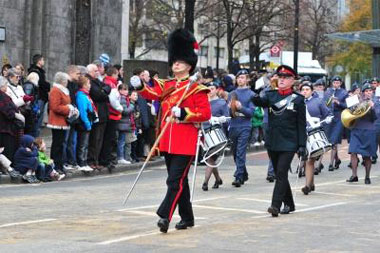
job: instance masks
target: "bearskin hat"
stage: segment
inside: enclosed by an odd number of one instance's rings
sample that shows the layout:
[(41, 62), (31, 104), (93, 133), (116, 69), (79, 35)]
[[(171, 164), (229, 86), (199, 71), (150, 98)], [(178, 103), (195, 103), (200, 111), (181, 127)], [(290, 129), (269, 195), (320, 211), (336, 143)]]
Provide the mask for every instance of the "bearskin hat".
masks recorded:
[(186, 29), (181, 28), (177, 29), (170, 34), (168, 40), (168, 56), (169, 66), (172, 66), (174, 62), (179, 60), (183, 61), (187, 63), (192, 66), (190, 73), (195, 69), (197, 63), (198, 57), (196, 51), (200, 48), (194, 36), (191, 32)]

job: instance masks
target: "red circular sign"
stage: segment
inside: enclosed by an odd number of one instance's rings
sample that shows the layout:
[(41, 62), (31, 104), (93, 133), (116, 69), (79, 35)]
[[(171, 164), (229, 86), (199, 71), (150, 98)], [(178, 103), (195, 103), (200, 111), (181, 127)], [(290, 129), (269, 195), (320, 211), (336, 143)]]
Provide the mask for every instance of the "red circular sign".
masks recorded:
[(280, 48), (278, 46), (274, 46), (270, 49), (271, 53), (276, 54), (280, 52)]

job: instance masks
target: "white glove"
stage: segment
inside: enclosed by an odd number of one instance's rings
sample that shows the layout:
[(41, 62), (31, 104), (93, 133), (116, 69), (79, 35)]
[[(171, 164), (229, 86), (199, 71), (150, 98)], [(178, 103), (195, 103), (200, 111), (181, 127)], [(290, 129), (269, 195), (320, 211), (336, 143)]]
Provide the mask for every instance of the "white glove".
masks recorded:
[(177, 106), (174, 106), (172, 109), (172, 115), (177, 118), (180, 118), (181, 116), (181, 108)]
[(25, 122), (25, 117), (20, 113), (15, 113), (15, 118), (23, 122), (24, 124)]
[(332, 121), (333, 117), (330, 116), (326, 118), (325, 121), (326, 124), (330, 124)]
[(142, 82), (140, 78), (137, 76), (135, 75), (131, 77), (130, 80), (131, 85), (136, 89), (140, 89), (142, 86)]
[(211, 125), (215, 125), (220, 123), (219, 120), (219, 118), (217, 117), (211, 117), (209, 121)]
[(155, 116), (157, 115), (154, 105), (151, 105), (151, 113), (154, 117)]
[(219, 120), (219, 123), (223, 124), (224, 123), (228, 120), (227, 119), (225, 116), (220, 116), (218, 120)]

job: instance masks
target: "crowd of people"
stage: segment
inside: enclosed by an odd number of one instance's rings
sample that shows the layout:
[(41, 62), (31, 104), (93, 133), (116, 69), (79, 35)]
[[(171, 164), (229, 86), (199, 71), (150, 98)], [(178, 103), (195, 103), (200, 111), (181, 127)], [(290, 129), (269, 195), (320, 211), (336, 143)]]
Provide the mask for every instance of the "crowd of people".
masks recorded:
[[(44, 68), (45, 62), (43, 55), (38, 54), (33, 57), (31, 66), (26, 71), (21, 63), (14, 65), (6, 64), (1, 68), (0, 85), (0, 162), (2, 173), (15, 177), (21, 177), (28, 182), (35, 183), (42, 181), (62, 180), (69, 170), (79, 170), (87, 173), (97, 170), (108, 169), (111, 173), (117, 164), (128, 165), (145, 159), (157, 136), (157, 120), (161, 105), (159, 100), (151, 100), (143, 98), (128, 81), (124, 82), (122, 65), (111, 65), (108, 55), (104, 54), (97, 60), (86, 66), (69, 65), (64, 72), (57, 72), (52, 83), (48, 82)], [(208, 96), (213, 114), (212, 123), (221, 124), (231, 146), (236, 164), (233, 185), (239, 188), (248, 178), (245, 159), (247, 147), (264, 145), (268, 128), (268, 109), (253, 104), (252, 99), (254, 93), (275, 89), (276, 73), (239, 71), (234, 74), (214, 70), (208, 66), (200, 82), (209, 88)], [(343, 136), (355, 143), (362, 140), (362, 136), (374, 130), (374, 134), (365, 138), (376, 138), (376, 151), (373, 147), (369, 155), (363, 155), (363, 164), (366, 168), (366, 183), (370, 183), (370, 164), (375, 163), (377, 158), (376, 152), (379, 144), (379, 126), (380, 101), (374, 92), (379, 85), (379, 79), (366, 80), (360, 87), (356, 84), (347, 92), (341, 78), (337, 76), (327, 82), (322, 78), (313, 83), (309, 77), (302, 77), (293, 88), (304, 95), (311, 115), (322, 120), (329, 116), (334, 116), (324, 128), (332, 147), (329, 171), (339, 168), (341, 162), (337, 152)], [(373, 123), (364, 124), (365, 131), (349, 130), (344, 128), (341, 122), (341, 112), (346, 108), (345, 99), (352, 95), (358, 95), (363, 99), (371, 98), (372, 118)], [(317, 175), (323, 167), (321, 156), (304, 162), (299, 170), (300, 176), (306, 175), (306, 185), (303, 191), (306, 195), (315, 188), (312, 175)], [(157, 85), (158, 74), (155, 70), (136, 69), (132, 73), (151, 88)], [(213, 188), (218, 188), (223, 182), (215, 166), (207, 166), (205, 178), (201, 188), (207, 192), (210, 177), (213, 173), (216, 179)], [(48, 118), (46, 127), (51, 129), (52, 140), (49, 158), (45, 141), (41, 137), (41, 132), (47, 112)], [(357, 181), (358, 151), (354, 148), (350, 148), (352, 173), (351, 182)], [(273, 182), (276, 176), (269, 160), (267, 180)], [(258, 90), (255, 83), (261, 78), (265, 85)], [(207, 164), (215, 164), (216, 156), (209, 158)]]

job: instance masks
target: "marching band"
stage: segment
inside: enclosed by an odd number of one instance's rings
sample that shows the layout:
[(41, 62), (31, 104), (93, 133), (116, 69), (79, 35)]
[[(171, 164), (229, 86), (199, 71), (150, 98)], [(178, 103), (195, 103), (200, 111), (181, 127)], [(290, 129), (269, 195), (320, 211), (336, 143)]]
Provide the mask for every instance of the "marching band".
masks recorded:
[[(164, 155), (168, 173), (166, 195), (157, 212), (159, 217), (158, 226), (161, 232), (166, 233), (175, 210), (178, 204), (181, 221), (176, 224), (176, 229), (184, 229), (194, 226), (194, 218), (187, 175), (195, 156), (195, 167), (199, 162), (207, 164), (202, 189), (208, 192), (208, 183), (213, 173), (215, 177), (214, 190), (224, 183), (219, 174), (218, 167), (222, 164), (226, 148), (230, 145), (236, 168), (232, 185), (238, 188), (248, 180), (248, 173), (246, 165), (246, 154), (252, 126), (251, 119), (256, 107), (262, 107), (264, 111), (263, 129), (265, 144), (269, 159), (267, 178), (269, 182), (275, 181), (271, 204), (267, 211), (274, 217), (294, 212), (296, 208), (288, 177), (292, 162), (297, 153), (298, 169), (305, 168), (305, 186), (300, 190), (306, 195), (315, 190), (314, 178), (323, 168), (322, 157), (330, 152), (329, 172), (338, 169), (341, 163), (338, 153), (338, 145), (342, 143), (344, 133), (349, 141), (350, 164), (352, 173), (347, 182), (358, 182), (359, 155), (361, 155), (365, 169), (365, 184), (371, 184), (370, 173), (372, 164), (376, 163), (378, 146), (380, 147), (380, 84), (377, 78), (364, 82), (361, 88), (355, 87), (347, 93), (341, 76), (335, 76), (328, 82), (323, 78), (313, 83), (310, 78), (304, 77), (300, 83), (298, 74), (289, 66), (281, 65), (273, 72), (252, 83), (248, 71), (244, 69), (239, 71), (235, 77), (235, 87), (223, 88), (222, 84), (213, 79), (212, 69), (208, 69), (207, 79), (191, 81), (190, 73), (195, 72), (197, 57), (193, 51), (196, 41), (188, 30), (180, 29), (173, 32), (169, 38), (169, 62), (174, 78), (167, 80), (154, 80), (154, 87), (149, 87), (131, 77), (131, 83), (141, 95), (161, 102), (161, 111), (158, 115), (160, 134), (159, 151)], [(203, 158), (197, 159), (199, 153)], [(325, 86), (330, 82), (330, 87)]]

